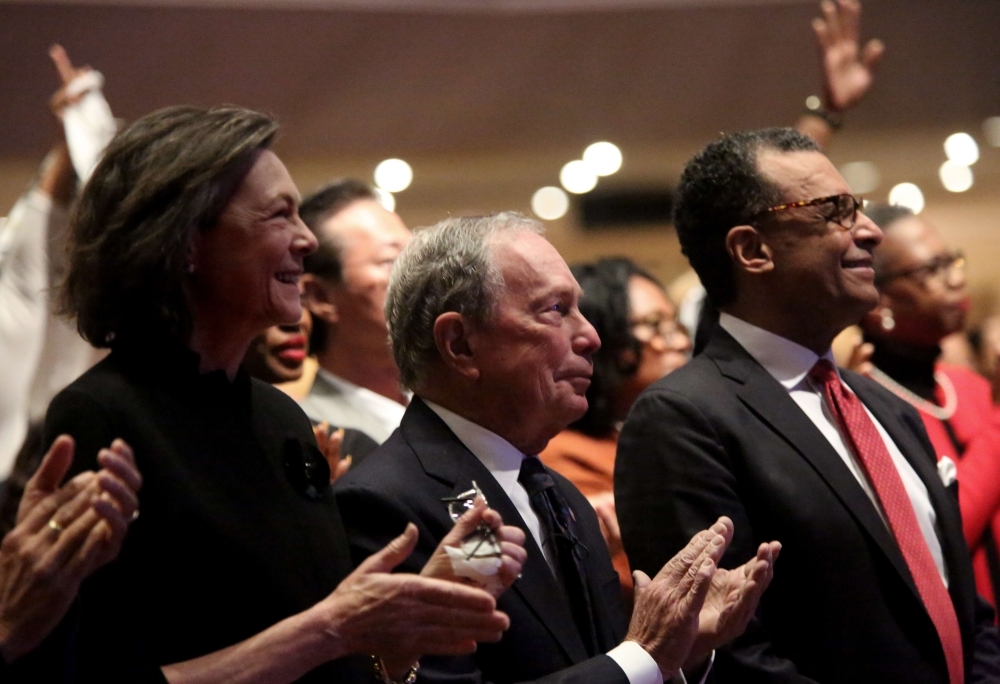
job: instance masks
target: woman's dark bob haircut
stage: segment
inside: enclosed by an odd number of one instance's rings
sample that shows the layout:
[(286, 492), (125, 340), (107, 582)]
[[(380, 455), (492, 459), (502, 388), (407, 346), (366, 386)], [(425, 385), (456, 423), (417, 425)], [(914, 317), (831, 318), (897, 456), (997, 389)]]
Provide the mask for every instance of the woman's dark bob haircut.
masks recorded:
[(181, 106), (158, 110), (129, 125), (113, 139), (83, 191), (72, 218), (69, 268), (61, 293), (61, 312), (76, 317), (80, 334), (96, 347), (111, 347), (123, 340), (146, 340), (171, 337), (185, 343), (193, 326), (186, 296), (190, 243), (196, 231), (210, 230), (263, 149), (267, 148), (277, 133), (277, 123), (267, 115), (233, 106), (209, 109)]

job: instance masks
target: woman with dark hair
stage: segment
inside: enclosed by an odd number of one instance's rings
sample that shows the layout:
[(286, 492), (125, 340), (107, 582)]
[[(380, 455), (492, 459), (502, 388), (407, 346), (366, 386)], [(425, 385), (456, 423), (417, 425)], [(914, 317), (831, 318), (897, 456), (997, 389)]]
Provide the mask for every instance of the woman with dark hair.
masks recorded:
[[(371, 681), (372, 676), (404, 678), (421, 653), (470, 652), (478, 640), (496, 640), (507, 622), (489, 594), (454, 582), (388, 572), (412, 551), (418, 535), (414, 526), (353, 573), (339, 512), (329, 489), (330, 473), (305, 415), (288, 396), (239, 369), (253, 337), (269, 326), (297, 321), (301, 314), (298, 281), (304, 256), (315, 248), (315, 239), (298, 216), (299, 194), (282, 162), (268, 149), (278, 125), (265, 115), (242, 109), (176, 107), (154, 112), (118, 134), (85, 188), (72, 223), (73, 243), (62, 303), (88, 342), (112, 349), (109, 356), (56, 397), (46, 417), (45, 443), (66, 432), (78, 443), (74, 471), (92, 468), (99, 448), (120, 436), (130, 444), (145, 478), (140, 516), (132, 526), (118, 559), (83, 583), (77, 612), (68, 617), (76, 641), (55, 639), (32, 681), (209, 682)], [(479, 507), (455, 527), (457, 535), (485, 520), (505, 539), (502, 578), (508, 585), (519, 571), (523, 550), (496, 514)], [(438, 558), (424, 572), (450, 581), (449, 565)], [(375, 654), (360, 662), (349, 654)]]
[[(292, 395), (292, 390), (303, 376), (309, 351), (309, 343), (313, 322), (309, 309), (303, 306), (300, 320), (296, 323), (271, 326), (253, 339), (241, 364), (250, 376), (275, 386), (296, 400), (302, 398)], [(331, 468), (331, 482), (335, 481), (353, 465), (358, 464), (378, 447), (378, 443), (363, 432), (349, 428), (335, 428), (324, 422), (320, 422), (313, 427), (317, 442)], [(3, 512), (3, 499), (0, 493), (0, 517)]]
[(620, 544), (613, 502), (613, 474), (618, 431), (634, 401), (646, 387), (686, 363), (691, 346), (687, 333), (676, 320), (676, 310), (658, 280), (627, 258), (606, 258), (595, 262), (575, 265), (570, 269), (584, 291), (578, 307), (600, 336), (601, 347), (593, 358), (593, 375), (587, 393), (588, 409), (585, 415), (552, 440), (540, 456), (545, 463), (568, 478), (590, 499), (598, 513), (624, 588), (630, 593), (632, 584), (628, 563)]
[(865, 212), (883, 230), (884, 239), (874, 254), (875, 281), (880, 293), (879, 305), (868, 314), (862, 324), (865, 340), (873, 345), (870, 376), (918, 410), (938, 459), (938, 468), (947, 485), (957, 477), (959, 501), (967, 544), (972, 552), (978, 592), (993, 604), (1000, 595), (1000, 564), (996, 533), (1000, 531), (1000, 410), (992, 402), (990, 382), (969, 369), (940, 362), (942, 340), (963, 329), (969, 305), (962, 254), (949, 249), (930, 223), (901, 206), (876, 206)]

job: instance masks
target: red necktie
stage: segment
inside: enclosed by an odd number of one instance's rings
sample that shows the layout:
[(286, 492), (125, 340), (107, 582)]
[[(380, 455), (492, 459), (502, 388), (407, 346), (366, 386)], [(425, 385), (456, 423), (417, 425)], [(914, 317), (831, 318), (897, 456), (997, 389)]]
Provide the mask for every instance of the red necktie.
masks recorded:
[(953, 604), (919, 526), (913, 507), (898, 471), (882, 438), (860, 400), (842, 384), (832, 364), (821, 358), (810, 371), (809, 377), (821, 387), (831, 413), (840, 421), (842, 428), (869, 477), (924, 604), (938, 634), (946, 659), (951, 684), (964, 684), (964, 667), (962, 637)]

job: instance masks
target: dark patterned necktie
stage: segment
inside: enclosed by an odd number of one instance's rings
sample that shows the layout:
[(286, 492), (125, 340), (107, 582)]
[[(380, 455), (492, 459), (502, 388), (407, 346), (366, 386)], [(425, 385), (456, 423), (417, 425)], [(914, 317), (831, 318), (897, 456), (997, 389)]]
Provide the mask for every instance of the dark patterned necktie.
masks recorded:
[(597, 640), (585, 568), (582, 561), (589, 555), (589, 551), (577, 535), (575, 516), (553, 479), (537, 457), (530, 456), (523, 459), (518, 480), (528, 493), (530, 504), (538, 517), (541, 528), (543, 549), (548, 551), (555, 562), (568, 598), (574, 621), (590, 656), (597, 654)]
[(809, 373), (809, 377), (821, 388), (829, 409), (841, 424), (850, 444), (866, 472), (884, 511), (890, 527), (910, 571), (919, 594), (935, 627), (942, 645), (948, 669), (950, 684), (961, 684), (965, 682), (962, 637), (953, 603), (921, 531), (917, 518), (901, 477), (882, 438), (858, 397), (843, 386), (832, 364), (821, 358)]

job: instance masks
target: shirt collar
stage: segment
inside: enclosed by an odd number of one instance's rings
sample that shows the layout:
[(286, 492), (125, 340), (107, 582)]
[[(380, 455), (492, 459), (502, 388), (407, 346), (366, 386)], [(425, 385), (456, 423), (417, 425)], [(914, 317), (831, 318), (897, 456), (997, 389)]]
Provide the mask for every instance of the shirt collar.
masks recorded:
[(521, 463), (525, 456), (509, 442), (495, 433), (427, 399), (423, 399), (424, 403), (442, 419), (460, 441), (493, 473), (512, 471), (516, 474), (520, 471)]
[(730, 314), (721, 312), (718, 324), (728, 333), (771, 375), (788, 390), (792, 390), (802, 382), (812, 368), (820, 358), (827, 359), (836, 367), (831, 350), (827, 350), (822, 356), (792, 341), (749, 323)]
[[(392, 410), (398, 409), (400, 414), (405, 410), (405, 406), (391, 399), (371, 390), (348, 381), (320, 367), (317, 371), (326, 381), (335, 387), (344, 395), (361, 397), (368, 401), (385, 407)], [(404, 392), (409, 398), (413, 395), (408, 392)]]

